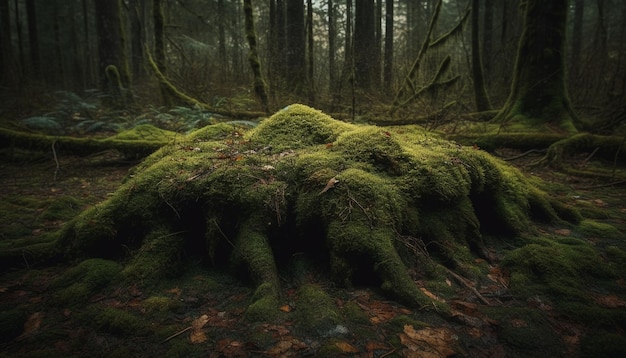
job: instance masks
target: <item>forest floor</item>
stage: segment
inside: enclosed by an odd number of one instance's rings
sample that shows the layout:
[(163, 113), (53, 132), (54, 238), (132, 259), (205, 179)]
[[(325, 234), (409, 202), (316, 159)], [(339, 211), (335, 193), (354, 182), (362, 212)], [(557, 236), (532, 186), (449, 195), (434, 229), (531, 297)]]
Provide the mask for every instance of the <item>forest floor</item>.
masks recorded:
[[(455, 291), (445, 299), (462, 314), (459, 320), (444, 320), (436, 314), (408, 308), (384, 298), (375, 288), (359, 287), (348, 289), (334, 287), (322, 274), (306, 277), (307, 285), (322, 288), (331, 298), (332, 309), (340, 314), (339, 324), (325, 327), (302, 322), (301, 288), (286, 282), (284, 289), (283, 319), (275, 322), (247, 322), (243, 315), (252, 298), (253, 288), (224, 273), (213, 271), (193, 261), (184, 275), (146, 288), (140, 281), (132, 284), (114, 282), (90, 297), (86, 303), (74, 304), (59, 299), (53, 283), (72, 266), (34, 266), (25, 251), (23, 268), (0, 274), (0, 357), (39, 356), (145, 357), (166, 356), (204, 357), (303, 356), (408, 357), (433, 357), (464, 356), (469, 357), (592, 356), (602, 351), (606, 356), (623, 354), (626, 350), (625, 324), (609, 320), (595, 325), (565, 314), (555, 308), (557, 302), (541, 297), (521, 298), (507, 289), (511, 275), (496, 265), (490, 267), (489, 281), (473, 282), (451, 275), (445, 283)], [(83, 209), (104, 199), (119, 186), (132, 164), (120, 164), (114, 152), (90, 158), (60, 157), (58, 164), (47, 154), (34, 159), (31, 152), (0, 159), (0, 248), (9, 248), (13, 239), (28, 237), (35, 242), (42, 241)], [(576, 177), (545, 168), (531, 168), (527, 164), (538, 158), (529, 155), (512, 163), (527, 173), (543, 178), (550, 194), (593, 215), (595, 221), (609, 224), (626, 234), (626, 188), (625, 184), (609, 185), (592, 177)], [(612, 283), (588, 285), (594, 303), (580, 315), (626, 317), (626, 272), (619, 272)], [(577, 233), (572, 227), (537, 226), (536, 231), (546, 237), (575, 237), (592, 243), (604, 258), (604, 247), (617, 247), (619, 252), (626, 252), (626, 239), (605, 238), (599, 235)], [(495, 257), (503, 257), (515, 246), (495, 243), (491, 248)], [(568, 159), (574, 164), (611, 166), (581, 157)], [(424, 289), (425, 294), (438, 295), (437, 291)]]

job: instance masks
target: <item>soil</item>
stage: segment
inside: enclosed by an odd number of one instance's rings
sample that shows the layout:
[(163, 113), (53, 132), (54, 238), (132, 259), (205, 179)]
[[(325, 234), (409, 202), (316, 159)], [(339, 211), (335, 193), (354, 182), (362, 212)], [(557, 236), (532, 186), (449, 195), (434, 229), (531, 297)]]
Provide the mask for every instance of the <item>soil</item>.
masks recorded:
[[(198, 263), (190, 261), (184, 274), (153, 285), (116, 280), (79, 303), (61, 299), (54, 283), (76, 263), (50, 266), (36, 264), (25, 251), (23, 265), (0, 274), (0, 356), (122, 356), (127, 357), (182, 356), (237, 357), (276, 356), (438, 357), (457, 356), (477, 357), (578, 356), (620, 356), (626, 351), (626, 324), (617, 319), (589, 325), (594, 317), (626, 317), (626, 272), (619, 272), (625, 265), (617, 266), (617, 275), (608, 282), (600, 282), (587, 286), (596, 303), (580, 314), (591, 319), (570, 316), (555, 308), (555, 297), (522, 297), (509, 289), (511, 273), (496, 264), (489, 266), (489, 273), (484, 280), (470, 279), (451, 272), (441, 287), (423, 286), (422, 291), (436, 299), (445, 299), (458, 313), (445, 321), (434, 311), (409, 309), (386, 298), (374, 287), (337, 288), (322, 274), (308, 274), (296, 283), (287, 279), (284, 283), (284, 303), (277, 318), (270, 322), (251, 322), (245, 318), (245, 309), (252, 302), (253, 285)], [(0, 164), (0, 249), (9, 247), (19, 240), (45, 241), (68, 220), (85, 208), (104, 199), (118, 187), (133, 163), (125, 163), (112, 151), (87, 158), (65, 157), (27, 153), (2, 154)], [(527, 174), (542, 177), (550, 194), (592, 216), (594, 221), (608, 224), (626, 234), (626, 186), (622, 183), (610, 185), (611, 180), (569, 175), (549, 169), (528, 166), (537, 157), (530, 154), (512, 162)], [(626, 239), (577, 234), (577, 238), (593, 243), (602, 257), (606, 256), (605, 247), (614, 247), (626, 253)], [(610, 168), (611, 163), (604, 163), (583, 156), (569, 159), (573, 167), (591, 169)], [(536, 229), (547, 237), (572, 237), (576, 229), (543, 225)], [(495, 263), (515, 247), (488, 242)], [(319, 312), (310, 313), (307, 306), (317, 289), (322, 292)], [(518, 153), (501, 149), (500, 155), (511, 158)]]

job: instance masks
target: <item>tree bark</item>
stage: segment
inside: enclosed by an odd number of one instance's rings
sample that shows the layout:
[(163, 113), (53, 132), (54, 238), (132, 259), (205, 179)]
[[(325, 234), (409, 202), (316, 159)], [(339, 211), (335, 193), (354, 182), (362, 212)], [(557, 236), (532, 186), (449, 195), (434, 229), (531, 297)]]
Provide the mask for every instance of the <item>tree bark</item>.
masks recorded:
[(472, 0), (472, 17), (471, 21), (472, 29), (471, 41), (472, 45), (472, 71), (474, 94), (475, 102), (477, 111), (485, 111), (491, 109), (491, 105), (486, 91), (481, 54), (480, 45), (479, 22), (480, 16), (479, 18), (480, 0)]
[[(564, 61), (565, 35), (568, 6), (568, 0), (555, 0), (548, 2), (537, 0), (527, 0), (525, 7), (524, 25), (518, 49), (510, 95), (504, 106), (494, 120), (504, 123), (514, 120), (536, 125), (557, 125), (560, 130), (571, 133), (577, 131), (575, 126), (577, 118), (571, 106), (565, 84), (565, 65)], [(555, 129), (551, 126), (544, 129)]]
[(357, 88), (367, 91), (371, 90), (374, 80), (376, 43), (375, 22), (375, 8), (373, 0), (356, 0), (355, 5), (354, 49), (355, 80)]
[(262, 74), (261, 65), (257, 47), (257, 38), (254, 23), (252, 0), (244, 0), (244, 16), (246, 35), (247, 40), (250, 48), (248, 58), (254, 77), (254, 92), (258, 97), (265, 112), (269, 114), (269, 102), (266, 89), (266, 84)]
[(285, 53), (286, 59), (286, 78), (288, 90), (300, 97), (304, 94), (306, 73), (306, 53), (304, 4), (303, 0), (286, 0), (286, 49)]
[(388, 90), (392, 88), (393, 74), (394, 48), (394, 0), (386, 0), (385, 29), (385, 41), (383, 77), (384, 87)]

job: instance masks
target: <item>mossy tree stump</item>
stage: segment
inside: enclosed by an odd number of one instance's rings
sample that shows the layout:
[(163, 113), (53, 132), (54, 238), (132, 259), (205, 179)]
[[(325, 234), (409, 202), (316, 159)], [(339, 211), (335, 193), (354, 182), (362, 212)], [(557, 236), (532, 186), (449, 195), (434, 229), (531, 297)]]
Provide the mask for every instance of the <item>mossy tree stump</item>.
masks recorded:
[(533, 216), (553, 220), (559, 219), (554, 206), (544, 193), (528, 183), (520, 172), (482, 151), (437, 138), (416, 127), (390, 127), (360, 126), (344, 123), (303, 105), (290, 105), (248, 132), (225, 123), (206, 127), (154, 153), (135, 169), (128, 179), (108, 200), (85, 211), (62, 230), (56, 246), (68, 257), (80, 256), (118, 258), (130, 251), (132, 255), (123, 272), (126, 276), (148, 280), (178, 273), (187, 256), (199, 253), (213, 264), (246, 273), (257, 286), (255, 301), (250, 307), (251, 315), (276, 309), (280, 292), (278, 270), (297, 254), (308, 255), (327, 269), (334, 281), (347, 286), (372, 273), (383, 289), (393, 297), (413, 307), (433, 307), (431, 300), (423, 294), (409, 274), (409, 269), (428, 265), (413, 244), (420, 243), (451, 269), (463, 264), (463, 257), (480, 255), (482, 234), (510, 236), (525, 228)]

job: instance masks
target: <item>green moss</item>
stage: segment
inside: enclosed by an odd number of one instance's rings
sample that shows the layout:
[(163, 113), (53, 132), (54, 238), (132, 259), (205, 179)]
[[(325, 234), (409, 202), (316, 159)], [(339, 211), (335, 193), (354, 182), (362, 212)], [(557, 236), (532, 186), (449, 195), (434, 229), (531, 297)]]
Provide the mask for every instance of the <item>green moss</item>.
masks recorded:
[(342, 309), (342, 312), (347, 321), (352, 324), (361, 324), (365, 325), (371, 323), (368, 316), (359, 305), (354, 302), (350, 301), (350, 302), (345, 303)]
[(586, 302), (591, 299), (585, 287), (585, 282), (590, 282), (599, 278), (609, 278), (614, 276), (614, 272), (603, 261), (595, 249), (584, 241), (572, 239), (566, 240), (530, 239), (529, 243), (524, 246), (509, 253), (503, 261), (503, 265), (511, 270), (511, 290), (523, 297), (529, 297), (540, 292), (558, 297), (562, 300), (570, 300)]
[(248, 307), (245, 313), (246, 320), (253, 322), (278, 322), (284, 320), (284, 313), (279, 309), (280, 305), (280, 302), (276, 293), (276, 287), (272, 287), (269, 283), (264, 283), (258, 286), (253, 296), (253, 302)]
[(124, 268), (123, 275), (130, 279), (150, 280), (174, 277), (180, 274), (183, 261), (180, 256), (185, 240), (180, 233), (172, 233), (162, 228), (156, 229), (145, 237), (143, 244), (136, 254), (134, 254), (132, 261)]
[(122, 336), (140, 336), (146, 334), (148, 330), (147, 322), (145, 322), (139, 317), (127, 311), (110, 307), (96, 307), (92, 306), (88, 313), (84, 313), (84, 319), (86, 320), (99, 329), (110, 333)]
[(348, 124), (334, 120), (329, 116), (321, 112), (300, 104), (293, 104), (284, 108), (268, 119), (262, 122), (258, 127), (246, 134), (246, 138), (253, 142), (263, 146), (271, 146), (272, 152), (279, 152), (290, 149), (299, 149), (314, 145), (318, 145), (332, 143), (342, 131), (350, 129), (355, 127)]
[(67, 270), (52, 283), (52, 287), (57, 290), (55, 299), (64, 304), (79, 304), (87, 302), (89, 298), (118, 278), (122, 268), (118, 263), (112, 261), (100, 259), (89, 259), (82, 262), (76, 266)]
[(407, 265), (426, 265), (404, 238), (420, 239), (435, 257), (450, 268), (468, 266), (480, 251), (484, 232), (509, 238), (529, 227), (531, 215), (557, 221), (559, 212), (548, 198), (517, 170), (479, 150), (440, 139), (416, 126), (380, 128), (343, 123), (304, 105), (290, 105), (249, 131), (222, 124), (201, 129), (162, 148), (146, 159), (109, 200), (87, 210), (63, 229), (58, 247), (70, 255), (120, 256), (130, 250), (134, 255), (125, 271), (127, 275), (151, 280), (178, 269), (190, 254), (210, 258), (214, 264), (227, 266), (253, 280), (258, 292), (246, 315), (252, 319), (273, 316), (281, 290), (277, 270), (284, 262), (275, 262), (296, 253), (311, 254), (328, 258), (330, 272), (336, 282), (347, 286), (361, 282), (380, 285), (391, 296), (415, 307), (433, 307), (433, 303), (417, 287), (408, 272)]
[(70, 219), (74, 216), (81, 210), (84, 205), (84, 203), (77, 199), (73, 197), (67, 196), (63, 196), (53, 200), (50, 204), (41, 215), (42, 219), (51, 221), (56, 220), (66, 220)]
[(626, 338), (625, 336), (600, 330), (589, 334), (583, 337), (580, 344), (582, 353), (588, 357), (622, 357), (626, 356)]
[(160, 313), (169, 311), (173, 311), (179, 308), (181, 305), (179, 301), (175, 299), (167, 297), (161, 296), (151, 296), (143, 301), (142, 305), (146, 310), (147, 313)]
[(498, 337), (512, 347), (511, 351), (507, 352), (507, 356), (516, 357), (536, 357), (555, 356), (563, 356), (565, 348), (559, 336), (552, 328), (548, 320), (539, 311), (525, 308), (498, 307), (485, 309), (487, 314), (491, 319), (499, 321)]
[(125, 140), (135, 140), (148, 141), (167, 142), (173, 140), (178, 134), (174, 132), (158, 128), (152, 125), (147, 124), (143, 124), (134, 127), (130, 129), (119, 133), (112, 137), (112, 139)]
[(341, 332), (337, 327), (343, 324), (343, 319), (333, 300), (320, 286), (313, 284), (305, 284), (297, 290), (298, 299), (296, 303), (296, 313), (300, 322), (307, 333), (317, 336), (332, 336)]
[(616, 240), (621, 239), (625, 236), (619, 230), (612, 225), (589, 220), (584, 220), (579, 224), (578, 229), (580, 233), (590, 238), (596, 238)]

